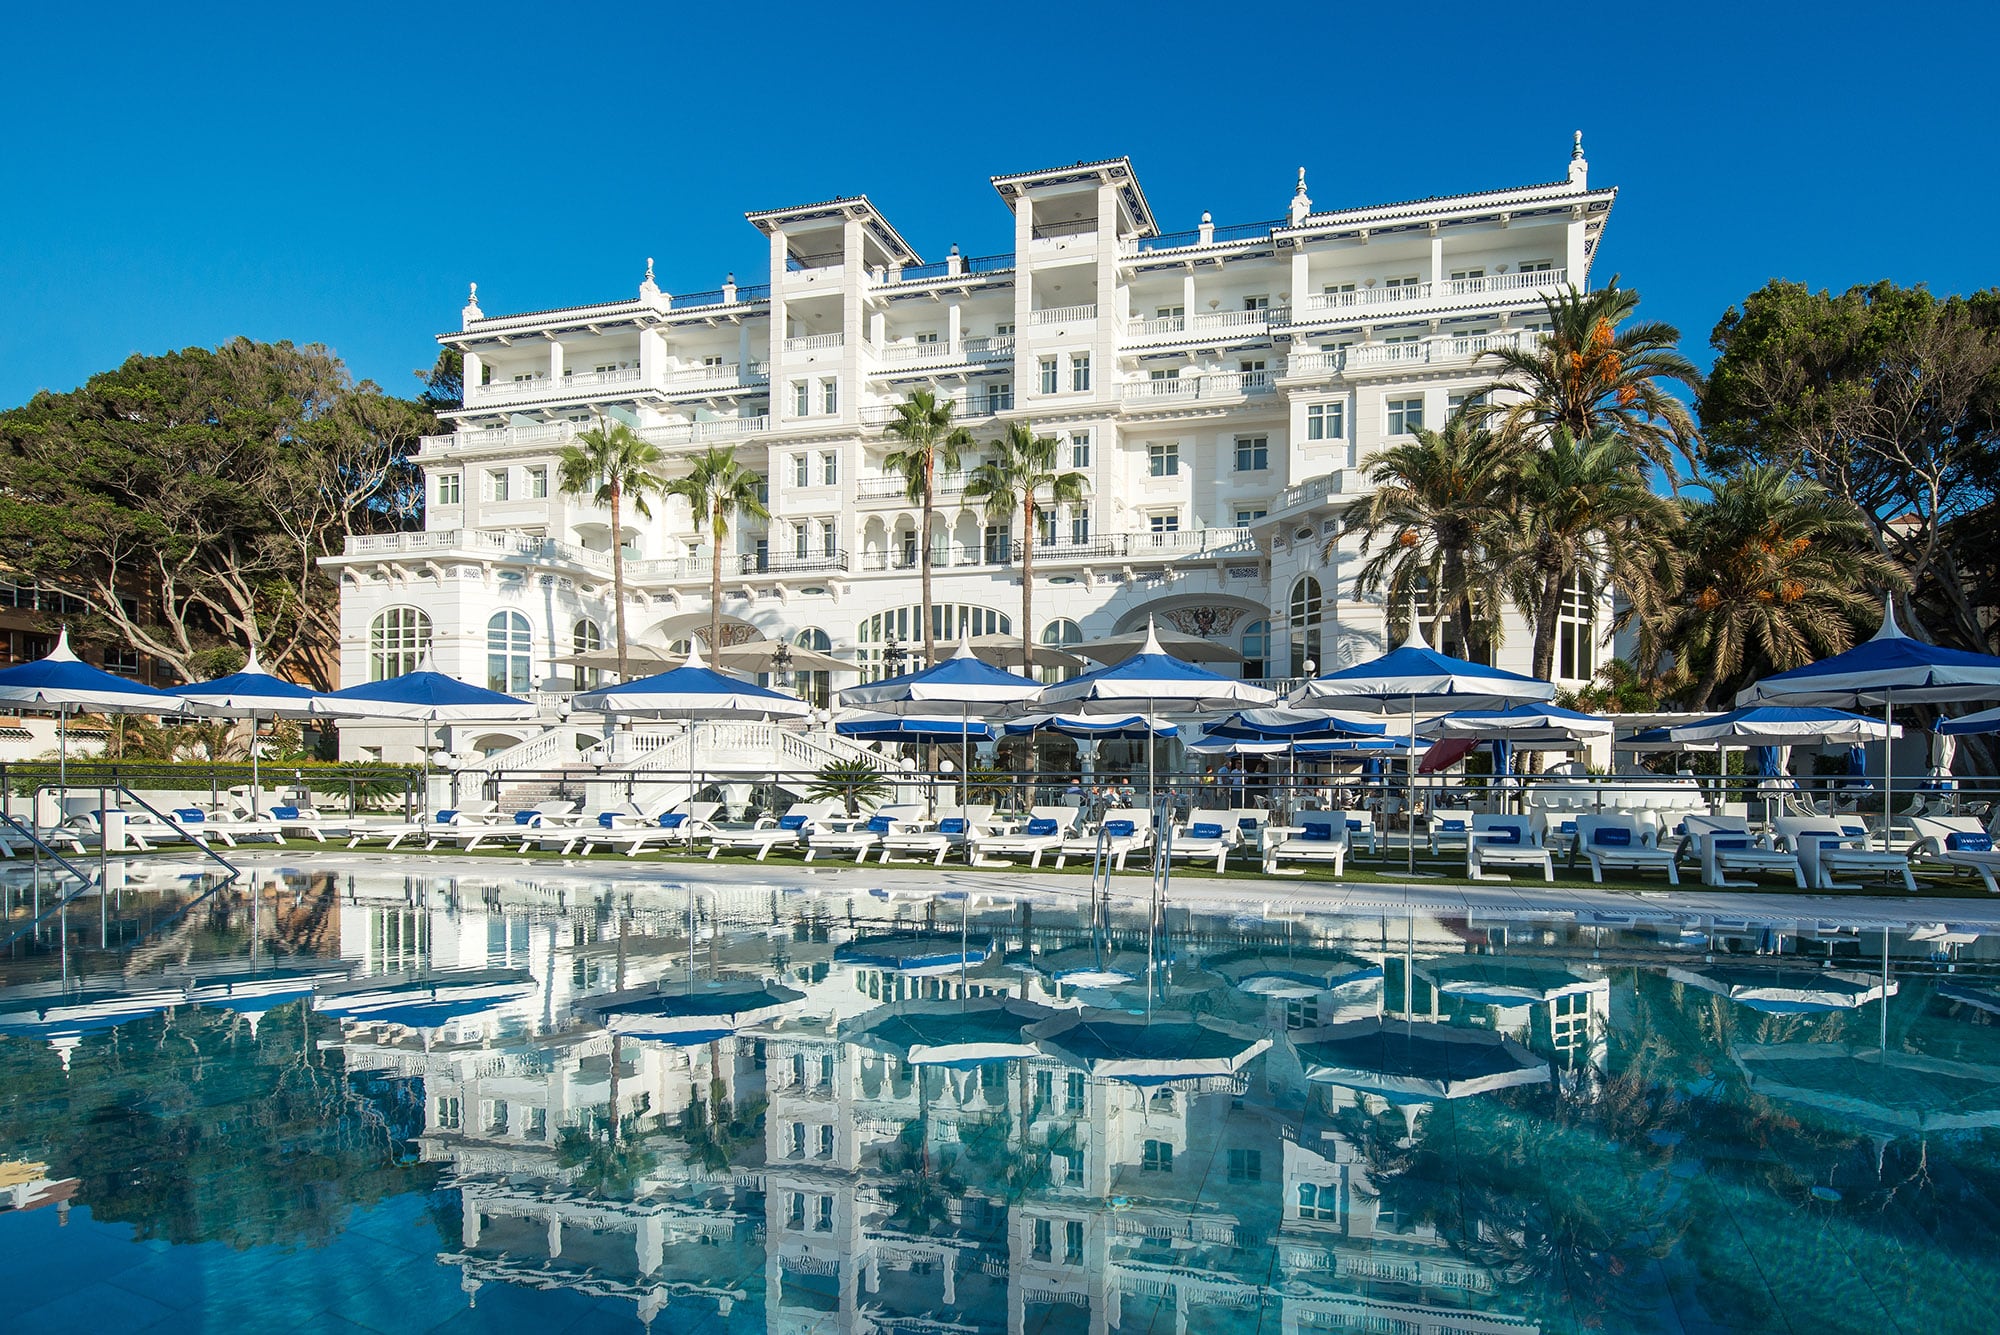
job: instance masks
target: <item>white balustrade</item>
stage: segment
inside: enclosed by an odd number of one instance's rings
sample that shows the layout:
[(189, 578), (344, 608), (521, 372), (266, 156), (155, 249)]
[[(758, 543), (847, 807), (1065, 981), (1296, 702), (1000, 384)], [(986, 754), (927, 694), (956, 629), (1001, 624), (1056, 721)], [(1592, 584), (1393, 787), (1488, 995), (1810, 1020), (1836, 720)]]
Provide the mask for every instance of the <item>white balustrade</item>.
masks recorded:
[(800, 352), (840, 348), (844, 343), (844, 332), (836, 332), (790, 337), (784, 340), (783, 349), (787, 352)]
[(1031, 311), (1029, 317), (1030, 325), (1040, 327), (1096, 320), (1097, 306), (1093, 303), (1040, 309)]

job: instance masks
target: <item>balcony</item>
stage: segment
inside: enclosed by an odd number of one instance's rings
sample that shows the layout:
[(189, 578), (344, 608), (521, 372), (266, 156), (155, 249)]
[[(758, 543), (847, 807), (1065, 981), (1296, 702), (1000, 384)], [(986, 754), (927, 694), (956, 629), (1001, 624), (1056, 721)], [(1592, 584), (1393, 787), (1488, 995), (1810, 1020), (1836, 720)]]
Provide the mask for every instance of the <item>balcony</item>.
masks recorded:
[[(850, 554), (844, 549), (832, 553), (769, 555), (761, 558), (754, 553), (733, 553), (724, 555), (722, 569), (725, 578), (844, 573), (854, 568)], [(710, 580), (713, 572), (712, 559), (707, 555), (626, 562), (627, 580), (654, 584)]]
[(1271, 373), (1267, 370), (1219, 372), (1128, 382), (1122, 388), (1122, 399), (1125, 404), (1136, 407), (1185, 405), (1189, 403), (1236, 399), (1271, 393), (1274, 387)]
[(1059, 307), (1050, 307), (1034, 310), (1029, 313), (1029, 324), (1037, 329), (1064, 325), (1094, 322), (1097, 315), (1097, 306), (1092, 303)]
[(1533, 346), (1539, 335), (1527, 330), (1479, 335), (1438, 337), (1362, 345), (1343, 349), (1295, 354), (1285, 361), (1282, 374), (1287, 378), (1316, 378), (1374, 370), (1392, 370), (1408, 367), (1474, 363), (1485, 352), (1501, 349), (1523, 349)]
[[(873, 476), (864, 476), (856, 481), (856, 497), (862, 501), (886, 499), (907, 500), (908, 489), (906, 480), (897, 473)], [(970, 472), (941, 472), (933, 474), (933, 497), (961, 495), (970, 479)]]
[(598, 372), (568, 373), (559, 382), (546, 374), (524, 379), (467, 387), (465, 393), (466, 407), (474, 407), (497, 403), (576, 396), (589, 397), (608, 389), (639, 384), (642, 374), (637, 367)]
[(757, 386), (769, 383), (769, 373), (767, 363), (750, 362), (747, 373), (740, 363), (727, 362), (680, 368), (666, 373), (662, 385), (669, 394), (693, 393), (709, 389)]
[(874, 350), (878, 360), (887, 365), (900, 367), (925, 364), (957, 364), (975, 362), (1007, 361), (1012, 358), (1015, 340), (1012, 335), (968, 338), (958, 343), (938, 341), (887, 344)]
[(639, 434), (648, 441), (660, 445), (702, 444), (740, 439), (770, 432), (771, 420), (767, 414), (751, 417), (720, 418), (682, 423), (672, 423), (640, 429)]
[[(1033, 553), (1036, 565), (1128, 559), (1167, 561), (1256, 557), (1260, 553), (1247, 528), (1206, 528), (1171, 532), (1101, 535), (1078, 540), (1072, 538), (1035, 543)], [(940, 544), (933, 549), (934, 569), (1020, 566), (1024, 555), (1019, 541), (977, 545)], [(857, 568), (863, 571), (902, 571), (916, 568), (916, 561), (899, 549), (862, 553)]]
[(1556, 292), (1568, 285), (1567, 269), (1549, 269), (1464, 279), (1356, 288), (1350, 291), (1309, 294), (1300, 307), (1302, 321), (1337, 319), (1344, 314), (1407, 308), (1489, 304), (1522, 296)]
[(1203, 341), (1219, 342), (1267, 335), (1271, 329), (1286, 326), (1290, 321), (1289, 307), (1279, 307), (1203, 312), (1190, 316), (1172, 316), (1132, 321), (1125, 327), (1123, 341), (1128, 344), (1152, 344)]
[(786, 338), (783, 343), (783, 351), (787, 353), (816, 351), (841, 348), (844, 344), (844, 332), (832, 332)]
[(516, 559), (572, 565), (600, 572), (610, 570), (610, 553), (593, 551), (541, 536), (515, 532), (469, 529), (349, 535), (343, 555), (382, 557), (460, 552), (486, 558)]

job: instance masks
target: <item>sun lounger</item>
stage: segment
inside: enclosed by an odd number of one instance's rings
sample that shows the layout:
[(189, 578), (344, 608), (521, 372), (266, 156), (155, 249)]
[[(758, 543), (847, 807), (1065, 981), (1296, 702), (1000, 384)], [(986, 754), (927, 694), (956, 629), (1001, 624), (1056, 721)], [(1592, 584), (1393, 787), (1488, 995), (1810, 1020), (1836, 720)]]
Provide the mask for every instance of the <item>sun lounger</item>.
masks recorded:
[(1169, 858), (1201, 862), (1212, 861), (1218, 874), (1225, 870), (1227, 857), (1240, 843), (1237, 831), (1229, 819), (1229, 813), (1216, 811), (1197, 811), (1192, 813), (1186, 825), (1175, 831), (1169, 843)]
[(1859, 817), (1780, 817), (1776, 822), (1777, 834), (1797, 857), (1811, 887), (1832, 890), (1859, 888), (1836, 883), (1836, 876), (1880, 873), (1885, 879), (1900, 876), (1905, 888), (1914, 893), (1917, 889), (1907, 856), (1894, 852), (1878, 852), (1869, 847), (1869, 831)]
[(594, 819), (568, 829), (560, 829), (541, 835), (537, 841), (542, 848), (558, 847), (563, 853), (580, 852), (587, 855), (601, 849), (622, 851), (625, 856), (634, 857), (648, 851), (690, 847), (696, 838), (711, 838), (718, 832), (712, 821), (723, 804), (713, 801), (685, 803), (671, 811), (662, 812), (631, 804), (620, 810), (598, 813)]
[(1675, 855), (1692, 852), (1699, 860), (1703, 884), (1718, 887), (1747, 887), (1757, 885), (1755, 880), (1729, 880), (1731, 874), (1781, 873), (1790, 876), (1801, 890), (1807, 885), (1797, 854), (1776, 849), (1767, 838), (1754, 835), (1744, 817), (1730, 816), (1689, 815), (1682, 821), (1686, 839)]
[(971, 840), (968, 846), (968, 861), (975, 865), (1004, 865), (1009, 859), (1027, 857), (1032, 867), (1039, 868), (1043, 854), (1055, 852), (1062, 845), (1070, 825), (1077, 815), (1077, 810), (1066, 806), (1039, 806), (1033, 808), (1029, 819), (1018, 832), (980, 835)]
[(941, 866), (947, 854), (954, 850), (969, 849), (971, 842), (982, 834), (993, 810), (990, 805), (975, 805), (946, 810), (934, 824), (921, 828), (899, 828), (885, 835), (880, 845), (880, 863), (885, 865), (892, 860), (919, 861)]
[(565, 800), (548, 800), (531, 807), (509, 812), (491, 811), (469, 819), (463, 811), (450, 827), (434, 831), (426, 847), (435, 847), (439, 842), (452, 841), (466, 851), (509, 844), (521, 839), (527, 831), (563, 827), (576, 808), (576, 802)]
[(1474, 815), (1467, 843), (1467, 874), (1471, 880), (1508, 880), (1507, 876), (1489, 874), (1488, 866), (1514, 866), (1540, 868), (1546, 881), (1553, 881), (1553, 862), (1549, 850), (1543, 846), (1538, 821), (1529, 815)]
[(818, 854), (841, 855), (853, 853), (856, 864), (865, 862), (868, 854), (880, 847), (885, 837), (901, 826), (917, 822), (922, 809), (914, 805), (890, 805), (863, 819), (829, 822), (816, 826), (806, 837), (805, 861), (812, 862)]
[(1428, 840), (1430, 855), (1435, 856), (1449, 844), (1469, 848), (1474, 816), (1468, 809), (1440, 809), (1430, 813), (1428, 819)]
[(1996, 884), (1995, 871), (2000, 868), (2000, 851), (1995, 851), (1993, 839), (1978, 818), (1965, 817), (1916, 817), (1911, 822), (1918, 839), (1908, 849), (1910, 856), (1922, 861), (1941, 863), (1960, 871), (1972, 871), (1980, 876), (1989, 892), (2000, 893), (2000, 884)]
[(1335, 810), (1332, 814), (1346, 823), (1349, 847), (1364, 846), (1370, 857), (1376, 856), (1378, 833), (1374, 813), (1366, 809)]
[(1336, 877), (1344, 875), (1344, 859), (1350, 847), (1346, 822), (1335, 813), (1307, 812), (1295, 818), (1299, 823), (1292, 827), (1268, 827), (1264, 830), (1263, 869), (1266, 875), (1303, 875), (1302, 869), (1285, 870), (1281, 865), (1286, 861), (1332, 863)]
[(1149, 847), (1151, 843), (1152, 811), (1132, 809), (1115, 809), (1108, 812), (1094, 831), (1071, 835), (1056, 847), (1056, 868), (1061, 869), (1069, 858), (1095, 859), (1101, 834), (1104, 838), (1104, 848), (1117, 870), (1124, 870), (1129, 854)]
[(357, 822), (351, 818), (326, 815), (310, 805), (278, 802), (263, 808), (264, 816), (278, 825), (282, 836), (288, 838), (299, 836), (309, 837), (321, 843), (327, 842), (328, 835), (344, 838)]
[(1655, 846), (1653, 829), (1631, 814), (1603, 815), (1579, 814), (1576, 818), (1578, 840), (1576, 848), (1589, 862), (1594, 882), (1602, 883), (1604, 868), (1640, 872), (1662, 870), (1671, 885), (1679, 886), (1678, 872), (1672, 854)]
[(712, 835), (707, 858), (712, 860), (722, 851), (753, 852), (757, 861), (765, 861), (772, 849), (802, 847), (807, 834), (824, 818), (829, 804), (814, 802), (793, 803), (781, 817), (762, 817), (749, 831), (719, 831)]

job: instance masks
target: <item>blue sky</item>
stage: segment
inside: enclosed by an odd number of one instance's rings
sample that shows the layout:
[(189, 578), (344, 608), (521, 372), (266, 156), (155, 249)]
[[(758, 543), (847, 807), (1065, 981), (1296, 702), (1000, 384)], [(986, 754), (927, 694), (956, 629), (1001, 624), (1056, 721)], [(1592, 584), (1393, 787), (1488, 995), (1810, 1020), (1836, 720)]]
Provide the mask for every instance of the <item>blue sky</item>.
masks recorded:
[(1559, 179), (1580, 127), (1597, 184), (1622, 189), (1593, 278), (1619, 272), (1705, 363), (1707, 331), (1728, 305), (1773, 276), (1835, 288), (1883, 277), (1953, 292), (1994, 284), (1999, 155), (1984, 65), (2000, 28), (1993, 6), (1763, 5), (1710, 6), (1219, 5), (759, 6), (40, 6), (11, 13), (9, 78), (0, 85), (9, 202), (0, 212), (0, 407), (71, 386), (130, 355), (247, 336), (328, 343), (361, 375), (408, 394), (476, 279), (488, 314), (621, 297), (634, 291), (649, 254), (669, 291), (762, 280), (766, 252), (742, 212), (866, 191), (926, 257), (1004, 250), (1011, 231), (989, 175), (1127, 153), (1165, 229), (1278, 217), (1301, 164), (1320, 208)]

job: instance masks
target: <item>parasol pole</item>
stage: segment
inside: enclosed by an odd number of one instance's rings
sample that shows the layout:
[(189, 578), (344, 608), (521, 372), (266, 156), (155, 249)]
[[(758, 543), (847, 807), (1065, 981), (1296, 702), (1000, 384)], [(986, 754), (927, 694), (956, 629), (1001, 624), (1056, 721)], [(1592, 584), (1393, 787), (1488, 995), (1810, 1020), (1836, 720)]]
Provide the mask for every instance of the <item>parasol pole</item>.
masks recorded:
[[(1884, 691), (1884, 786), (1883, 849), (1885, 853), (1893, 851), (1891, 829), (1894, 816), (1893, 807), (1894, 754), (1893, 747), (1892, 700), (1893, 692), (1890, 688)], [(1885, 930), (1885, 978), (1886, 974), (1886, 934)], [(1886, 996), (1884, 1007), (1886, 1018)]]
[(1415, 818), (1417, 769), (1418, 759), (1414, 749), (1417, 726), (1416, 694), (1412, 693), (1409, 698), (1410, 712), (1409, 746), (1406, 761), (1408, 781), (1408, 808), (1406, 812), (1407, 840), (1407, 871), (1410, 876), (1415, 876), (1414, 857), (1416, 834)]

